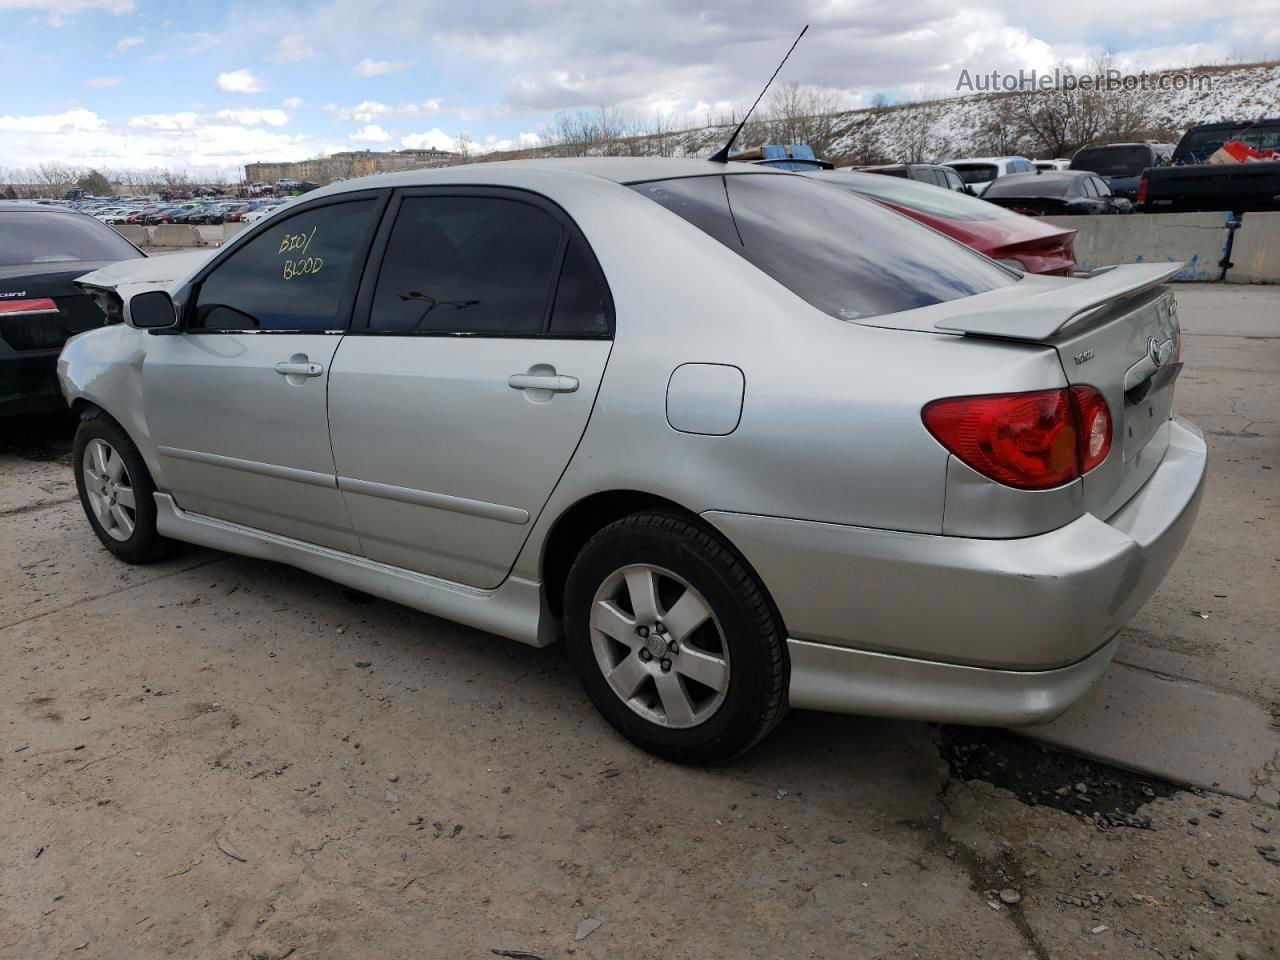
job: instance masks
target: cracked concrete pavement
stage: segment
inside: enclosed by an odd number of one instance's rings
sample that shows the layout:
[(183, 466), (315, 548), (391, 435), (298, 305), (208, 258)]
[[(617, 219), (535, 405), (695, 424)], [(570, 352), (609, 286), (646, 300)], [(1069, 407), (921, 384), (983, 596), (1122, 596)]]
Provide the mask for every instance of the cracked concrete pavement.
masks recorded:
[[(592, 712), (557, 649), (534, 650), (351, 592), (292, 569), (192, 548), (156, 567), (125, 568), (98, 547), (73, 497), (65, 423), (0, 424), (0, 712), (0, 956), (137, 957), (485, 957), (498, 948), (552, 957), (1227, 958), (1280, 957), (1280, 809), (1261, 792), (1248, 799), (1163, 785), (993, 733), (992, 748), (972, 754), (957, 728), (796, 712), (758, 749), (737, 763), (705, 771), (662, 764), (628, 746)], [(1280, 677), (1276, 484), (1280, 341), (1277, 289), (1181, 288), (1187, 339), (1178, 408), (1207, 428), (1215, 459), (1200, 522), (1170, 579), (1125, 634), (1121, 669), (1145, 677), (1130, 700), (1176, 684), (1217, 693), (1274, 721)], [(1117, 705), (1101, 699), (1083, 725), (1087, 754), (1121, 760), (1114, 736), (1163, 745), (1173, 766), (1231, 740), (1210, 713), (1193, 733), (1148, 703), (1139, 732), (1097, 718)], [(1092, 800), (1123, 796), (1131, 826), (1113, 826)], [(584, 917), (602, 922), (582, 940), (574, 939)]]

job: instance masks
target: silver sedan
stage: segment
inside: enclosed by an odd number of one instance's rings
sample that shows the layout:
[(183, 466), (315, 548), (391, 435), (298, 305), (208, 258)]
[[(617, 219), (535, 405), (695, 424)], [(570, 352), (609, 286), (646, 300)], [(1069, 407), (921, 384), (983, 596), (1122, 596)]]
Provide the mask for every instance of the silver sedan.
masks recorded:
[(89, 523), (108, 550), (129, 563), (156, 560), (182, 541), (292, 564), (346, 585), (532, 645), (563, 640), (589, 697), (619, 731), (646, 749), (687, 763), (725, 760), (759, 742), (791, 707), (980, 723), (1027, 724), (1052, 718), (1085, 692), (1113, 658), (1118, 630), (1159, 584), (1185, 540), (1197, 510), (1207, 459), (1201, 433), (1172, 413), (1181, 342), (1168, 265), (1127, 265), (1084, 279), (1021, 276), (893, 212), (823, 182), (752, 166), (693, 160), (601, 159), (483, 164), (363, 178), (312, 192), (244, 232), (220, 250), (111, 265), (79, 280), (119, 322), (72, 339), (59, 360), (63, 392), (82, 420), (75, 445), (77, 480)]

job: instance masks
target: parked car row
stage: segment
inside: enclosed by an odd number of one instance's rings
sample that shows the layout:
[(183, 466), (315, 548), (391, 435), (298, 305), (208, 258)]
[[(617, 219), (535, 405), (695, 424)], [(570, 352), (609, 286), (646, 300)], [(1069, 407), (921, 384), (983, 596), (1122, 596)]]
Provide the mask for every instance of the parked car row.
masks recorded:
[(248, 214), (260, 211), (269, 212), (291, 198), (271, 197), (247, 199), (222, 195), (189, 199), (145, 197), (83, 197), (73, 200), (37, 201), (43, 206), (68, 209), (87, 214), (104, 223), (111, 225), (151, 225), (166, 224), (215, 225), (227, 222), (238, 222)]

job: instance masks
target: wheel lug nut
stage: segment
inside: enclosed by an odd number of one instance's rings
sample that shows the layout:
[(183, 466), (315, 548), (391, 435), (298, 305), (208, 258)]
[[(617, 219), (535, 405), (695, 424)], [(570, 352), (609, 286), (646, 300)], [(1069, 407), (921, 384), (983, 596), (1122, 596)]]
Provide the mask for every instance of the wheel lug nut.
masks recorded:
[(679, 648), (677, 643), (674, 639), (668, 642), (668, 649), (670, 653), (674, 654), (678, 653)]
[(663, 658), (660, 664), (661, 668), (664, 672), (669, 672), (672, 667), (672, 663), (671, 659)]
[(655, 624), (654, 630), (659, 634), (665, 634), (667, 631), (667, 629), (663, 623), (659, 622)]
[(645, 662), (652, 660), (652, 655), (646, 648), (642, 648), (639, 653), (640, 659)]
[(640, 625), (635, 629), (638, 635), (643, 638), (647, 638), (650, 633), (649, 627), (644, 625)]

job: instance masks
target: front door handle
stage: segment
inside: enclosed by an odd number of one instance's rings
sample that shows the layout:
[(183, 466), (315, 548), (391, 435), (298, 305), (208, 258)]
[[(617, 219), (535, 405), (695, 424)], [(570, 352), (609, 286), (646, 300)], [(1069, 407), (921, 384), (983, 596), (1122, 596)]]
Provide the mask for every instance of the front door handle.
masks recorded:
[(555, 393), (568, 393), (575, 392), (579, 386), (578, 378), (561, 375), (513, 374), (508, 379), (509, 388), (523, 390), (540, 390)]
[(321, 364), (313, 362), (282, 361), (276, 364), (274, 368), (277, 373), (284, 376), (315, 377), (322, 375), (324, 369)]

